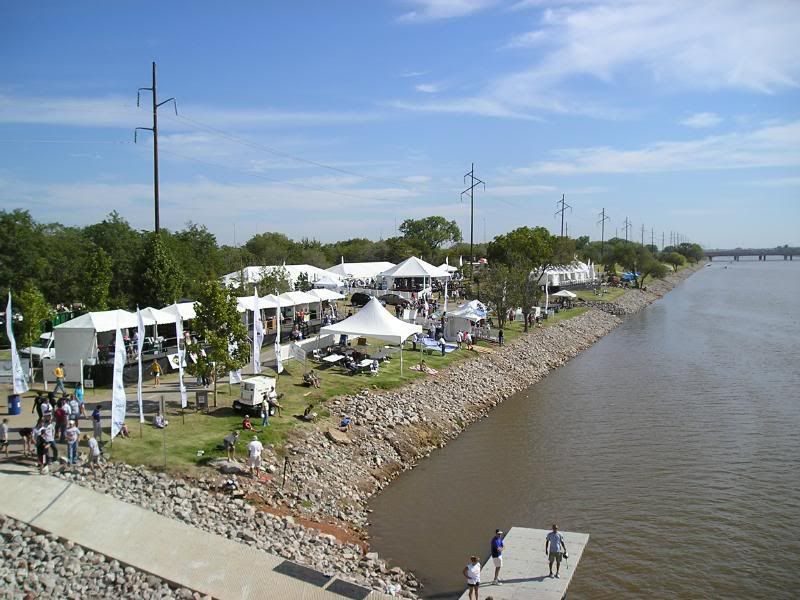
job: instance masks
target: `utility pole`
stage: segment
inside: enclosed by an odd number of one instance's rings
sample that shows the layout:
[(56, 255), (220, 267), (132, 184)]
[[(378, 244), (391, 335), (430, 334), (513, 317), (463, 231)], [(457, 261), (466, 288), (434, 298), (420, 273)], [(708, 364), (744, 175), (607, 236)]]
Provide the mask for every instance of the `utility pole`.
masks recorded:
[(605, 222), (611, 218), (605, 214), (605, 208), (603, 208), (600, 214), (600, 219), (597, 223), (601, 225), (601, 260), (604, 260), (604, 232)]
[(665, 234), (662, 230), (662, 239), (661, 250), (663, 251), (665, 247)]
[(632, 227), (632, 223), (629, 221), (628, 217), (626, 217), (624, 223), (623, 223), (625, 227), (625, 237), (626, 243), (628, 240), (629, 242), (628, 237), (629, 228)]
[(644, 238), (645, 228), (644, 224), (642, 224), (641, 229), (641, 245), (644, 246)]
[(156, 63), (152, 62), (152, 87), (142, 87), (137, 90), (137, 107), (140, 107), (140, 92), (144, 90), (152, 92), (152, 127), (139, 127), (135, 128), (135, 144), (137, 141), (137, 134), (138, 130), (147, 130), (153, 132), (153, 161), (154, 183), (154, 201), (155, 223), (155, 231), (157, 234), (160, 230), (159, 189), (158, 154), (158, 125), (157, 120), (158, 112), (158, 108), (167, 103), (172, 102), (177, 117), (177, 104), (175, 98), (170, 98), (160, 103), (157, 99), (156, 74)]
[(556, 216), (560, 214), (561, 216), (561, 230), (560, 237), (565, 237), (565, 225), (564, 216), (566, 209), (572, 210), (572, 207), (565, 202), (565, 196), (566, 195), (562, 194), (562, 199), (557, 202), (557, 206), (560, 205), (560, 207), (555, 213)]
[(474, 252), (474, 190), (478, 185), (482, 185), (485, 192), (485, 184), (486, 183), (474, 176), (474, 163), (472, 163), (470, 172), (466, 173), (464, 176), (464, 182), (466, 183), (467, 178), (470, 177), (470, 186), (461, 193), (461, 199), (467, 193), (469, 193), (470, 201), (470, 255), (471, 259), (470, 274), (473, 272), (475, 259)]
[(654, 241), (654, 230), (655, 229), (651, 228), (651, 247), (655, 246)]

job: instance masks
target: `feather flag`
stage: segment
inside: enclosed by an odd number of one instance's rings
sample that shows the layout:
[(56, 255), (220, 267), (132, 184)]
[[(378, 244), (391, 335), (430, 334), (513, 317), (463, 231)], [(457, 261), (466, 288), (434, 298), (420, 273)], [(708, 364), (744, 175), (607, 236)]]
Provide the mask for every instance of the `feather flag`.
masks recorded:
[(6, 311), (6, 331), (10, 344), (10, 348), (12, 364), (12, 373), (13, 393), (19, 395), (26, 393), (29, 389), (28, 383), (18, 354), (13, 329), (13, 318), (11, 293), (9, 290), (8, 301)]
[(143, 410), (143, 400), (142, 387), (143, 383), (142, 368), (142, 353), (145, 333), (145, 329), (141, 312), (137, 305), (137, 346), (138, 368), (137, 398), (139, 410), (139, 418), (141, 423), (145, 422)]
[(179, 387), (181, 399), (181, 407), (185, 408), (188, 404), (186, 388), (184, 383), (183, 370), (184, 362), (186, 351), (186, 343), (183, 344), (183, 349), (181, 349), (181, 343), (183, 340), (183, 325), (181, 316), (178, 312), (176, 316), (176, 331), (179, 371)]
[(260, 355), (264, 337), (264, 331), (260, 313), (258, 294), (257, 289), (254, 289), (253, 304), (253, 333), (252, 364), (253, 374), (257, 374), (261, 373), (262, 368)]
[(281, 352), (281, 346), (280, 342), (281, 338), (281, 322), (282, 316), (280, 306), (277, 309), (277, 329), (275, 341), (274, 345), (274, 349), (276, 357), (276, 372), (279, 374), (283, 372), (283, 368)]
[(124, 385), (123, 374), (126, 358), (126, 352), (123, 337), (120, 328), (117, 326), (116, 333), (113, 373), (112, 394), (111, 423), (111, 438), (113, 439), (120, 431), (125, 420), (127, 402)]

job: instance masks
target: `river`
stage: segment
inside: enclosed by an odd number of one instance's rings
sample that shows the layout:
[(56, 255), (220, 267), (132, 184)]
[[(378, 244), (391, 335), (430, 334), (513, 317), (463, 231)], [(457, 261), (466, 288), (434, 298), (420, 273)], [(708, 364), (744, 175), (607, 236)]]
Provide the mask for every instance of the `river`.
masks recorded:
[(590, 598), (788, 598), (800, 593), (800, 263), (744, 261), (733, 263), (712, 263), (545, 379), (504, 402), (483, 420), (394, 482), (372, 502), (372, 547), (385, 557), (416, 572), (425, 585), (426, 598), (457, 598), (463, 588), (462, 568), (471, 552), (485, 557), (494, 528), (526, 527), (547, 528), (556, 521), (562, 530), (588, 532), (591, 538), (570, 589), (569, 600)]

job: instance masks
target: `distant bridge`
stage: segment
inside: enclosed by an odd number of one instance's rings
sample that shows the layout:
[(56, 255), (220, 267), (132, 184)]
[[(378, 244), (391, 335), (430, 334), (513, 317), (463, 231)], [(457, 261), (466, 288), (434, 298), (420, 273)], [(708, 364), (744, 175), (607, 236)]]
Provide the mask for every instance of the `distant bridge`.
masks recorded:
[(759, 261), (766, 260), (768, 256), (782, 256), (784, 260), (793, 260), (793, 256), (800, 256), (800, 247), (779, 247), (768, 249), (746, 249), (742, 248), (705, 250), (704, 255), (711, 262), (714, 258), (723, 257), (727, 257), (731, 258), (735, 261), (739, 261), (740, 257), (744, 256), (757, 257)]

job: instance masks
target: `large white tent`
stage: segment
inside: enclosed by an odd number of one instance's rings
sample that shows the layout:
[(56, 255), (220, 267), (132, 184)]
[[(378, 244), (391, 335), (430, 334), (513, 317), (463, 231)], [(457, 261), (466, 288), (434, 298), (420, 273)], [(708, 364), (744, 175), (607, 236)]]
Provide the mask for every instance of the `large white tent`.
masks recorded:
[(394, 263), (382, 261), (376, 262), (361, 262), (347, 263), (343, 261), (341, 263), (328, 268), (327, 271), (346, 279), (358, 279), (365, 280), (375, 278), (383, 272), (395, 266)]
[(184, 321), (194, 319), (196, 315), (194, 302), (183, 302), (181, 303), (175, 303), (165, 307), (161, 310), (173, 315), (173, 322), (179, 314)]
[(394, 266), (380, 273), (381, 276), (392, 278), (450, 278), (450, 273), (419, 258), (413, 256)]
[(345, 298), (343, 294), (327, 289), (312, 289), (307, 293), (315, 297), (322, 301), (326, 301), (337, 300)]
[(457, 331), (466, 331), (471, 330), (472, 324), (480, 321), (486, 319), (488, 311), (485, 305), (477, 300), (473, 300), (462, 304), (453, 310), (446, 313), (446, 337), (451, 340), (457, 337)]
[(243, 284), (251, 284), (258, 283), (265, 275), (275, 270), (283, 269), (287, 272), (292, 288), (296, 286), (301, 274), (305, 274), (309, 282), (313, 284), (320, 280), (325, 285), (330, 285), (340, 279), (336, 274), (308, 264), (300, 264), (296, 265), (277, 265), (249, 266), (237, 271), (232, 272), (222, 277), (223, 284), (228, 287), (237, 287)]
[(167, 311), (150, 307), (141, 310), (143, 324), (146, 326), (153, 325), (158, 325), (172, 323), (174, 324), (176, 319), (175, 314)]
[(401, 345), (401, 373), (402, 371), (402, 344), (411, 336), (416, 333), (421, 333), (422, 327), (418, 325), (405, 322), (390, 314), (377, 298), (372, 298), (366, 305), (354, 315), (340, 322), (321, 328), (320, 334), (324, 335), (331, 334), (373, 338), (383, 340), (393, 344)]
[[(548, 285), (552, 287), (591, 282), (595, 279), (595, 273), (594, 269), (591, 265), (576, 260), (566, 265), (560, 265), (549, 268), (545, 270), (545, 275)], [(542, 284), (546, 283), (543, 278)]]
[(139, 325), (136, 314), (123, 310), (117, 310), (90, 312), (54, 327), (54, 342), (57, 360), (66, 364), (76, 364), (82, 361), (87, 364), (91, 364), (97, 357), (98, 346), (97, 333), (113, 332), (117, 329), (135, 328)]

